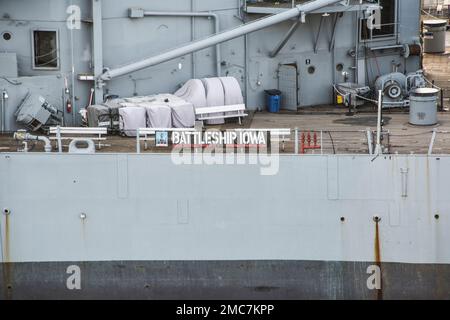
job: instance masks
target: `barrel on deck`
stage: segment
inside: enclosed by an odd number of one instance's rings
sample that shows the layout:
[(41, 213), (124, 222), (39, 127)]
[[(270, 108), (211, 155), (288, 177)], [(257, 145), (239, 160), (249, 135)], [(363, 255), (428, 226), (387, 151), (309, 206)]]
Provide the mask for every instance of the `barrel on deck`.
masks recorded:
[(439, 90), (434, 88), (417, 88), (411, 92), (410, 97), (410, 124), (416, 125), (427, 126), (433, 125), (437, 124), (437, 99)]
[(424, 26), (424, 53), (444, 53), (446, 50), (446, 34), (447, 20), (427, 20), (423, 22)]
[(265, 89), (267, 110), (272, 113), (277, 113), (280, 111), (281, 103), (281, 97), (282, 93), (281, 91), (276, 89), (271, 89), (273, 90), (266, 90)]

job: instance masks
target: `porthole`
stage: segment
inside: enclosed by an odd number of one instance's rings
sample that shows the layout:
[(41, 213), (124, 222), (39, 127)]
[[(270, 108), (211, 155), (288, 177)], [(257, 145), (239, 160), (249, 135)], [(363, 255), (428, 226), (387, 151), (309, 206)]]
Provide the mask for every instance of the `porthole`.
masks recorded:
[(12, 34), (9, 32), (6, 32), (2, 33), (2, 38), (6, 41), (8, 41), (12, 39)]
[(342, 72), (344, 68), (344, 65), (341, 63), (340, 63), (336, 65), (336, 69), (338, 72)]
[(308, 73), (310, 74), (314, 74), (316, 70), (317, 69), (313, 66), (310, 66), (308, 69)]

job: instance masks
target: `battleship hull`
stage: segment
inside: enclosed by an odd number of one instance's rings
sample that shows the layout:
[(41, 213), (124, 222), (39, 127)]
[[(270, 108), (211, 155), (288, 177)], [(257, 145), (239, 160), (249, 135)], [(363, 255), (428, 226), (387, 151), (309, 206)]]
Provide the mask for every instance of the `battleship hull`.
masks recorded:
[[(2, 297), (14, 299), (31, 298), (137, 298), (160, 299), (170, 298), (285, 299), (317, 298), (322, 299), (371, 299), (450, 298), (450, 275), (449, 226), (450, 202), (447, 195), (450, 161), (448, 156), (315, 156), (281, 156), (273, 158), (275, 171), (270, 175), (262, 174), (261, 165), (247, 164), (221, 165), (177, 164), (171, 155), (149, 154), (108, 154), (86, 155), (62, 154), (4, 154), (0, 156), (1, 203)], [(379, 267), (380, 284), (372, 286), (375, 268)], [(80, 287), (70, 285), (76, 272)]]
[[(378, 290), (370, 290), (367, 285), (368, 276), (367, 269), (374, 263), (352, 262), (291, 261), (138, 261), (129, 262), (117, 261), (115, 262), (79, 262), (25, 263), (3, 264), (1, 268), (3, 274), (1, 299), (143, 299), (160, 300), (164, 299), (209, 300), (256, 300), (337, 299), (379, 300), (404, 299), (450, 299), (450, 265), (382, 263), (381, 267), (382, 273), (382, 288)], [(67, 267), (77, 264), (80, 268), (82, 277), (80, 290), (68, 290), (67, 285)]]

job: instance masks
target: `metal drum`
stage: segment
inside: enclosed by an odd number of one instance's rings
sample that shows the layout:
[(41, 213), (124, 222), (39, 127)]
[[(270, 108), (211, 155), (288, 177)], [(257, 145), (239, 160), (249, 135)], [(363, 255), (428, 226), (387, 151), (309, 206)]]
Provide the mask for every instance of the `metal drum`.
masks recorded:
[(410, 97), (410, 124), (424, 126), (429, 126), (437, 124), (437, 99), (439, 91), (438, 89), (430, 88), (417, 88), (411, 92)]
[(446, 51), (446, 34), (447, 20), (427, 20), (423, 22), (424, 26), (424, 53), (442, 53)]

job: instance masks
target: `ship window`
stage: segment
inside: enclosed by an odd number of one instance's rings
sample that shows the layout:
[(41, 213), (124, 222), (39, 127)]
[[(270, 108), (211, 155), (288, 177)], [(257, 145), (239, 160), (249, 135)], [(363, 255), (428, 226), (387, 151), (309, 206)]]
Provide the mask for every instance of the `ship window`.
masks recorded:
[(373, 37), (381, 37), (390, 36), (394, 35), (395, 31), (396, 21), (396, 0), (380, 0), (380, 5), (382, 6), (381, 15), (381, 25), (379, 29), (373, 29)]
[(308, 69), (308, 73), (310, 74), (314, 74), (316, 70), (317, 69), (313, 66), (310, 66)]
[(2, 34), (4, 40), (7, 41), (11, 40), (12, 36), (10, 32), (4, 32), (3, 35)]
[(361, 19), (360, 28), (360, 39), (363, 41), (381, 39), (395, 36), (396, 31), (397, 19), (397, 0), (380, 0), (380, 5), (382, 9), (380, 13), (380, 18), (379, 25), (373, 26), (376, 28), (369, 28), (367, 19)]
[(49, 30), (33, 30), (33, 65), (34, 69), (58, 69), (59, 67), (58, 36), (57, 31)]

